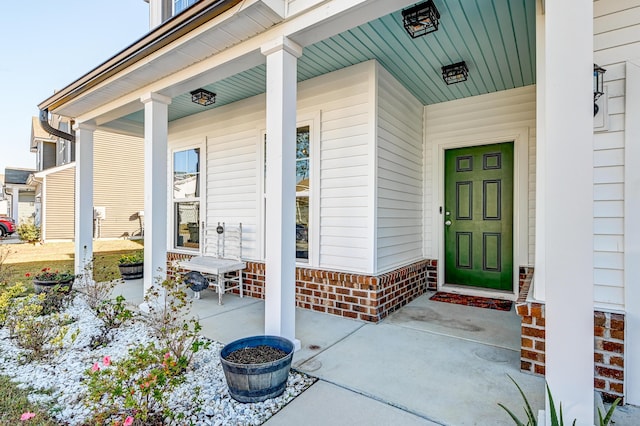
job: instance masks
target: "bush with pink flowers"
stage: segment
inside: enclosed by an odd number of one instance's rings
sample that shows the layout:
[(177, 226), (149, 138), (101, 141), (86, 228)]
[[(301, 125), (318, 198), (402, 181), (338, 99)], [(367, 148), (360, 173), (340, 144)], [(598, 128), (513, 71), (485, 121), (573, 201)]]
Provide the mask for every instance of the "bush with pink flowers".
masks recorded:
[(108, 355), (87, 370), (88, 399), (93, 404), (93, 408), (96, 415), (95, 419), (101, 421), (117, 418), (125, 418), (123, 425), (127, 422), (126, 418), (131, 418), (137, 420), (146, 425), (162, 424), (164, 418), (172, 418), (173, 414), (167, 403), (169, 394), (179, 385), (184, 382), (184, 372), (187, 366), (185, 359), (176, 359), (165, 349), (161, 349), (152, 343), (131, 348), (127, 358), (113, 363)]

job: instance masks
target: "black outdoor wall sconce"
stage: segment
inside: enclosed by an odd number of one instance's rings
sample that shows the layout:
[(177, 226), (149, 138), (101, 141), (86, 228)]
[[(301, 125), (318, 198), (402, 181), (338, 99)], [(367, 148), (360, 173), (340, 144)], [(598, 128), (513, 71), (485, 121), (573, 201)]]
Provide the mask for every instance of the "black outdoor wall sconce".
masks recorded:
[(596, 116), (599, 110), (597, 103), (596, 103), (600, 96), (604, 94), (603, 87), (603, 76), (606, 71), (605, 69), (601, 67), (594, 63), (593, 76), (593, 80), (594, 102), (594, 116)]

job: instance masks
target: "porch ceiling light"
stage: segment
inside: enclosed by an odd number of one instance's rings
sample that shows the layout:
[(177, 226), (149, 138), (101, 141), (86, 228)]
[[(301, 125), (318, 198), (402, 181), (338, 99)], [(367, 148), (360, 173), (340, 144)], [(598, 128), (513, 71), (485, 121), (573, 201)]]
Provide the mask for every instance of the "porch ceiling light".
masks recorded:
[(412, 38), (416, 38), (438, 30), (440, 15), (432, 0), (427, 0), (402, 11), (403, 21), (404, 28)]
[(607, 70), (601, 67), (594, 63), (593, 76), (593, 80), (594, 102), (594, 116), (598, 114), (599, 108), (596, 103), (600, 96), (604, 94), (603, 87), (603, 76), (606, 71)]
[(442, 76), (446, 84), (449, 85), (461, 82), (467, 80), (468, 76), (468, 68), (464, 60), (461, 62), (444, 66), (442, 68)]
[(202, 106), (208, 106), (214, 104), (216, 99), (216, 94), (207, 90), (201, 88), (191, 92), (191, 98), (192, 102)]

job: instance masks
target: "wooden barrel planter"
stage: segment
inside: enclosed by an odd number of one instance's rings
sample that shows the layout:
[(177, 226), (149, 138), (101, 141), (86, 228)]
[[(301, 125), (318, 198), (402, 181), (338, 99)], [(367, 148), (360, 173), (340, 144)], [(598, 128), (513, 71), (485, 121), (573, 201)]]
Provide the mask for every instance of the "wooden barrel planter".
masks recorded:
[(132, 264), (122, 264), (118, 265), (121, 275), (123, 280), (127, 280), (138, 279), (143, 277), (144, 267), (143, 262)]
[[(281, 395), (285, 390), (294, 351), (294, 346), (292, 342), (279, 336), (255, 336), (237, 340), (228, 344), (222, 349), (220, 354), (221, 362), (231, 397), (240, 402), (259, 402)], [(263, 345), (272, 347), (283, 351), (286, 355), (282, 358), (270, 362), (246, 364), (231, 362), (226, 359), (231, 353), (241, 349), (258, 347)]]
[(57, 288), (59, 292), (68, 293), (71, 291), (74, 279), (74, 277), (70, 277), (70, 278), (62, 280), (49, 281), (33, 279), (34, 290), (36, 294), (50, 292), (52, 289)]

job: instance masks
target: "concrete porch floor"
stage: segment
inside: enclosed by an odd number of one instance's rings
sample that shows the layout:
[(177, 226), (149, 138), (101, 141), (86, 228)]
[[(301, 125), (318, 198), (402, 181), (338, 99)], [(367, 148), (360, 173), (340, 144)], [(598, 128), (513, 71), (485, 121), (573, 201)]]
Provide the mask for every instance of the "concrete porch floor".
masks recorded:
[[(428, 300), (429, 294), (420, 297), (378, 324), (372, 324), (300, 309), (296, 309), (296, 333), (302, 347), (293, 357), (293, 368), (320, 379), (315, 384), (266, 422), (267, 426), (281, 425), (512, 425), (513, 421), (497, 404), (502, 403), (524, 419), (523, 400), (507, 376), (513, 377), (521, 387), (535, 411), (544, 407), (544, 378), (519, 372), (520, 321), (513, 309), (507, 312), (461, 306)], [(198, 316), (205, 336), (223, 343), (239, 338), (263, 333), (264, 315), (264, 301), (225, 294), (223, 298), (224, 305), (218, 305), (215, 291), (203, 291), (201, 300), (194, 300), (191, 311)], [(142, 302), (142, 280), (133, 280), (117, 286), (115, 292), (136, 305)], [(638, 411), (632, 411), (629, 423), (625, 420), (626, 409), (619, 409), (616, 425), (636, 424)]]

